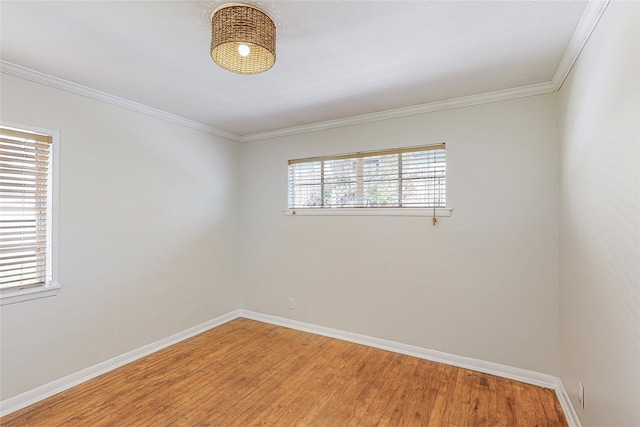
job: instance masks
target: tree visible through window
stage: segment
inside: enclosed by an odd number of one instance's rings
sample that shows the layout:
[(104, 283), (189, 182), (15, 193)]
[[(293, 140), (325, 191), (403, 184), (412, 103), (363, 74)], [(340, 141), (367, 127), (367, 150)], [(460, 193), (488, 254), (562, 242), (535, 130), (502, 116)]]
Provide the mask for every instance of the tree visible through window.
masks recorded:
[(289, 208), (397, 207), (446, 207), (446, 169), (445, 144), (437, 145), (343, 155), (290, 160), (289, 167), (288, 204)]

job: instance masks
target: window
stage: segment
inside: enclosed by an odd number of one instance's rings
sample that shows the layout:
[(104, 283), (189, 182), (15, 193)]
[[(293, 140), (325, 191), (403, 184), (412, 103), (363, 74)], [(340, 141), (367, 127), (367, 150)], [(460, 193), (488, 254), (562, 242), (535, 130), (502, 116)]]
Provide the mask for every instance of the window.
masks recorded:
[(53, 284), (52, 239), (52, 229), (53, 151), (54, 135), (50, 134), (2, 125), (0, 129), (0, 208), (1, 212), (0, 225), (0, 295), (3, 304), (50, 295), (59, 285)]
[(288, 209), (326, 208), (444, 208), (446, 204), (446, 169), (445, 144), (342, 155), (290, 160), (288, 174)]

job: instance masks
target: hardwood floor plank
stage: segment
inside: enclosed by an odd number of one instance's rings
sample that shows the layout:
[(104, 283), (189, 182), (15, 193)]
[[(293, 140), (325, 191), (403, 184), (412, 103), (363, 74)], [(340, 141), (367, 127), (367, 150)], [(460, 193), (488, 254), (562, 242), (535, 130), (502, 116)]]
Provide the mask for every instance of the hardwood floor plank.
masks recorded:
[(505, 425), (507, 426), (516, 425), (513, 413), (513, 399), (507, 395), (504, 381), (494, 381), (495, 411), (496, 421), (495, 425)]
[(455, 402), (454, 409), (447, 411), (448, 413), (447, 423), (450, 425), (461, 426), (465, 425), (468, 414), (469, 406), (468, 401), (469, 403), (470, 388), (465, 381), (466, 375), (465, 376), (466, 370), (462, 369), (457, 369), (456, 381), (453, 395), (451, 397), (451, 403)]
[(488, 409), (488, 382), (485, 375), (475, 372), (470, 377), (472, 382), (471, 384), (471, 388), (467, 425), (488, 425), (487, 419)]
[(549, 425), (561, 425), (559, 424), (565, 420), (558, 418), (558, 411), (553, 404), (559, 404), (558, 400), (555, 394), (552, 390), (542, 388), (538, 388), (538, 392), (546, 419), (549, 423)]
[(2, 427), (33, 426), (282, 426), (440, 426), (454, 427), (473, 426), (568, 426), (553, 391), (497, 377), (386, 351), (245, 319), (237, 319), (121, 367), (0, 419)]

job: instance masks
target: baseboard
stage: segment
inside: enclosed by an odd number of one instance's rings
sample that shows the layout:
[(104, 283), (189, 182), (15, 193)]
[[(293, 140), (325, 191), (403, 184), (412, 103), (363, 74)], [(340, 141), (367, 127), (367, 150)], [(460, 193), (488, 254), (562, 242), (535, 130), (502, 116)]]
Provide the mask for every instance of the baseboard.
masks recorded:
[(557, 382), (555, 390), (558, 399), (563, 410), (568, 423), (569, 427), (581, 427), (581, 424), (577, 414), (568, 394), (560, 378), (557, 378)]
[(570, 427), (581, 427), (578, 417), (560, 378), (550, 375), (524, 369), (434, 350), (335, 329), (325, 327), (247, 310), (241, 309), (237, 311), (241, 317), (329, 337), (424, 359), (501, 377), (554, 390), (564, 412)]
[(0, 402), (0, 416), (4, 416), (68, 389), (110, 371), (174, 344), (240, 317), (239, 310), (231, 312), (152, 343), (143, 346), (61, 378)]
[(560, 378), (542, 373), (434, 350), (316, 325), (247, 310), (239, 309), (183, 331), (113, 358), (0, 402), (0, 416), (4, 416), (65, 390), (174, 344), (240, 317), (272, 324), (355, 343), (476, 371), (555, 390), (570, 427), (581, 427), (575, 410)]
[(542, 387), (555, 389), (557, 377), (536, 372), (472, 358), (419, 347), (354, 333), (324, 327), (288, 319), (245, 310), (239, 310), (240, 316), (251, 319), (338, 339), (416, 357), (502, 377)]

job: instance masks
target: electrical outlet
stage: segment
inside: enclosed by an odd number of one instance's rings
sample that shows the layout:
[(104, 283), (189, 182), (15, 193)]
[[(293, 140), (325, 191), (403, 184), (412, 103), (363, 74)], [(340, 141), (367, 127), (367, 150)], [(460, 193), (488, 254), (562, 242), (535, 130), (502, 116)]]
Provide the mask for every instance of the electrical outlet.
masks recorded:
[(288, 305), (289, 309), (295, 309), (295, 299), (293, 298), (289, 298), (288, 301)]
[(579, 404), (582, 409), (584, 409), (585, 405), (584, 391), (584, 387), (582, 383), (580, 381), (578, 384), (578, 398)]

